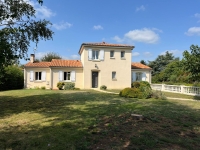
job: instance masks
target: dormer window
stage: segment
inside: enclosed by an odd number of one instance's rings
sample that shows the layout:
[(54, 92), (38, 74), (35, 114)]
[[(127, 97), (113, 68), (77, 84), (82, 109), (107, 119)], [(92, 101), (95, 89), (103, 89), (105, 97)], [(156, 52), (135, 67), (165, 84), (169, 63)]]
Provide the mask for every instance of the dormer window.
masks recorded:
[(92, 53), (92, 59), (95, 60), (99, 60), (99, 50), (93, 50)]

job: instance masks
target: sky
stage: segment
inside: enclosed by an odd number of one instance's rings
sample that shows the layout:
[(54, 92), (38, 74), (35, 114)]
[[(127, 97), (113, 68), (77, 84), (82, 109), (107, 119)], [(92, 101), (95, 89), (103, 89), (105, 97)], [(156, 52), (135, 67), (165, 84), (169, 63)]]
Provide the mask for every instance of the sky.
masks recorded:
[[(103, 42), (110, 43), (134, 45), (135, 47), (132, 52), (132, 62), (140, 62), (141, 60), (150, 61), (155, 60), (158, 55), (161, 55), (168, 51), (174, 54), (174, 56), (181, 58), (184, 50), (189, 50), (192, 44), (200, 46), (200, 0), (45, 0), (42, 6), (39, 5), (36, 0), (29, 0), (36, 10), (36, 18), (49, 20), (52, 24), (51, 29), (54, 31), (53, 40), (45, 41), (40, 41), (35, 52), (37, 58), (40, 58), (49, 52), (56, 52), (65, 59), (80, 59), (78, 52), (82, 43), (89, 42)], [(29, 48), (28, 55), (34, 53), (35, 45), (32, 43)], [(22, 59), (21, 63), (23, 64), (28, 63)]]

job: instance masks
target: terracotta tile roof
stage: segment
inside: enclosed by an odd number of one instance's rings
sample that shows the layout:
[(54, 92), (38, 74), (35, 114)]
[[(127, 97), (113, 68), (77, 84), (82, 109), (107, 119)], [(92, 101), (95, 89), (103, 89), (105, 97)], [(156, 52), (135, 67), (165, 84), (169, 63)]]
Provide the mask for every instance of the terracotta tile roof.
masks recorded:
[(83, 67), (82, 64), (80, 60), (68, 60), (56, 59), (52, 59), (50, 66), (51, 67)]
[(36, 62), (32, 63), (30, 62), (25, 65), (25, 67), (44, 67), (42, 68), (47, 67), (82, 67), (82, 64), (80, 60), (66, 60), (56, 59), (52, 59), (52, 61), (50, 62)]
[(135, 63), (135, 62), (131, 64), (131, 69), (152, 69), (150, 67), (140, 63)]
[(49, 67), (51, 63), (52, 62), (36, 62), (32, 63), (30, 62), (26, 64), (25, 67)]
[(82, 44), (79, 50), (79, 55), (82, 51), (82, 46), (88, 45), (95, 46), (106, 46), (119, 47), (125, 47), (133, 49), (134, 47), (135, 46), (124, 44), (114, 44), (103, 42), (99, 43), (82, 43)]

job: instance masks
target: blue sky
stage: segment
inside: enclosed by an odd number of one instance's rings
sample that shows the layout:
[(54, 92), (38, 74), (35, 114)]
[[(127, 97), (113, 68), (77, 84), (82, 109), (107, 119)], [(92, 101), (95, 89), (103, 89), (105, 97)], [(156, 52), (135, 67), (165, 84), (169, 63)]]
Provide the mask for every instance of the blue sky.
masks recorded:
[[(135, 47), (132, 52), (132, 62), (138, 62), (142, 59), (146, 61), (155, 59), (159, 55), (164, 53), (167, 51), (174, 53), (174, 56), (181, 57), (184, 50), (189, 50), (190, 44), (200, 45), (200, 0), (120, 0), (55, 0), (44, 0), (44, 4), (41, 6), (34, 0), (30, 1), (35, 8), (37, 12), (36, 16), (37, 18), (50, 20), (53, 24), (51, 28), (54, 31), (53, 40), (47, 41), (40, 41), (37, 48), (36, 57), (40, 58), (45, 54), (49, 52), (56, 52), (65, 59), (80, 59), (78, 52), (81, 44), (85, 42), (100, 42), (104, 41), (108, 43), (118, 43), (134, 45)], [(28, 54), (32, 53), (35, 46), (31, 44)], [(22, 64), (27, 62), (21, 61)]]

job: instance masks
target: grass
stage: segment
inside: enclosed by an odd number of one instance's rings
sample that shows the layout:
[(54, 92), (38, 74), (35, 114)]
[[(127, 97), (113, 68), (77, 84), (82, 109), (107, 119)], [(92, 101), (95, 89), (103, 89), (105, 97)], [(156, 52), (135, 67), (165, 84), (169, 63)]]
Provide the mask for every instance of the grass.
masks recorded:
[(107, 89), (106, 91), (117, 93), (118, 93), (123, 89)]
[(162, 94), (163, 92), (165, 96), (167, 97), (178, 98), (187, 99), (191, 99), (200, 100), (200, 96), (194, 96), (182, 94), (176, 93), (164, 92), (162, 90)]
[[(0, 149), (51, 149), (55, 150), (66, 149), (72, 150), (77, 149), (199, 149), (200, 145), (200, 102), (196, 101), (159, 100), (151, 99), (145, 100), (122, 98), (117, 95), (104, 93), (100, 93), (95, 91), (65, 91), (37, 90), (16, 90), (12, 91), (0, 92)], [(138, 120), (130, 115), (134, 113), (144, 115), (144, 118)]]

